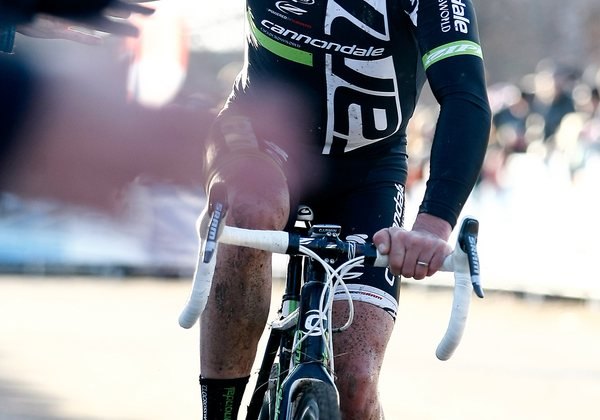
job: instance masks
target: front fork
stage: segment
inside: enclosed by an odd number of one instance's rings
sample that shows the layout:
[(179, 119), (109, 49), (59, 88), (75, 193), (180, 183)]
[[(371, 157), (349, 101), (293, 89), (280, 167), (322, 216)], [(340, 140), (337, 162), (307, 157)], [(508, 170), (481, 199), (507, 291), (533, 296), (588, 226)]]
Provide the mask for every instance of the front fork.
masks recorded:
[[(289, 370), (292, 356), (291, 351), (293, 344), (297, 321), (294, 317), (294, 312), (298, 309), (302, 284), (302, 277), (304, 256), (291, 255), (287, 268), (286, 283), (281, 305), (278, 321), (273, 322), (255, 387), (248, 408), (246, 420), (255, 420), (259, 417), (259, 413), (264, 410), (265, 392), (269, 393), (269, 405), (270, 419), (277, 419), (276, 410), (279, 405), (280, 385)], [(274, 362), (278, 354), (278, 363)]]
[[(310, 379), (329, 383), (335, 387), (333, 379), (333, 372), (329, 372), (329, 360), (334, 355), (329, 354), (329, 323), (333, 321), (327, 318), (327, 313), (323, 313), (320, 309), (323, 293), (326, 293), (324, 303), (329, 298), (328, 292), (324, 292), (326, 276), (325, 269), (318, 263), (306, 258), (306, 264), (304, 268), (305, 282), (302, 287), (299, 316), (295, 331), (295, 342), (304, 338), (299, 346), (294, 345), (289, 366), (290, 371), (289, 375), (282, 374), (285, 378), (278, 388), (275, 413), (278, 420), (284, 420), (289, 413), (295, 388), (299, 379)], [(284, 369), (285, 365), (279, 367)]]

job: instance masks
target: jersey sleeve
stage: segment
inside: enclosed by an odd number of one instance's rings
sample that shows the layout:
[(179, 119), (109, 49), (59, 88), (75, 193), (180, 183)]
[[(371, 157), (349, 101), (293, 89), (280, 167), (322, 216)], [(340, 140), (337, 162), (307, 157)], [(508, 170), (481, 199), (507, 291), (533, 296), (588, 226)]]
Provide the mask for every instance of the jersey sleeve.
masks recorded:
[(478, 178), (488, 144), (491, 122), (491, 113), (487, 95), (483, 60), (474, 8), (470, 0), (406, 0), (408, 13), (415, 27), (416, 36), (430, 87), (440, 106), (440, 110), (433, 141), (430, 160), (430, 172), (423, 201), (418, 211), (437, 216), (447, 221), (454, 227), (462, 209)]

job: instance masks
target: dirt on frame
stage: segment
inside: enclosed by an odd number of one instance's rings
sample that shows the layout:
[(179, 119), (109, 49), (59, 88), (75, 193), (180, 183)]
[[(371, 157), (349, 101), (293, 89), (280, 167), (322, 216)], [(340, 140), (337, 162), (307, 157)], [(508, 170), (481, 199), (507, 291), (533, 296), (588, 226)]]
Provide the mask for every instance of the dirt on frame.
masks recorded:
[[(0, 280), (0, 420), (183, 420), (200, 418), (198, 375), (198, 329), (184, 330), (176, 324), (179, 312), (188, 296), (189, 282), (184, 280), (80, 278), (2, 276)], [(583, 302), (516, 297), (510, 294), (488, 293), (485, 300), (473, 302), (465, 336), (456, 354), (448, 362), (439, 362), (433, 354), (446, 325), (451, 299), (449, 289), (434, 289), (412, 285), (403, 289), (397, 326), (390, 345), (381, 384), (381, 396), (387, 419), (436, 420), (530, 420), (597, 419), (600, 394), (600, 308)]]

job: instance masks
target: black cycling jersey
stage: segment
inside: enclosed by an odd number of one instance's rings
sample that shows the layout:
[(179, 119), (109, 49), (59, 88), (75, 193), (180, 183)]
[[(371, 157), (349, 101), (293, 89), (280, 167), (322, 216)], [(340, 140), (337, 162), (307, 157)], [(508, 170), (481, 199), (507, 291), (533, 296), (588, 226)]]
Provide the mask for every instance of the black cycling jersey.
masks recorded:
[[(247, 0), (246, 63), (235, 82), (233, 91), (212, 130), (207, 146), (205, 171), (208, 185), (218, 176), (226, 179), (231, 170), (274, 163), (286, 178), (290, 194), (291, 226), (296, 203), (309, 204), (315, 211), (315, 222), (340, 224), (343, 228), (342, 236), (349, 240), (366, 240), (382, 227), (402, 226), (404, 215), (404, 187), (407, 177), (407, 127), (426, 77), (441, 108), (432, 145), (428, 184), (420, 210), (445, 219), (453, 226), (478, 176), (487, 145), (491, 116), (486, 93), (483, 63), (473, 8), (469, 0)], [(398, 304), (399, 280), (383, 268), (363, 268), (345, 282), (353, 299), (377, 305), (395, 317)], [(346, 299), (346, 292), (336, 291), (335, 298)]]
[[(273, 97), (272, 109), (289, 108), (283, 115), (293, 116), (297, 113), (303, 124), (294, 124), (295, 140), (326, 155), (362, 154), (369, 155), (406, 145), (406, 126), (414, 111), (426, 74), (433, 92), (441, 106), (431, 157), (430, 177), (421, 210), (443, 218), (454, 225), (478, 175), (486, 148), (490, 124), (490, 113), (486, 94), (482, 57), (472, 3), (466, 0), (247, 0), (247, 44), (245, 65), (237, 80), (228, 103), (229, 109), (239, 109), (254, 121), (272, 116), (258, 114), (268, 108), (254, 106)], [(278, 83), (284, 86), (287, 97), (283, 100), (274, 93)], [(277, 134), (268, 139), (277, 143)]]

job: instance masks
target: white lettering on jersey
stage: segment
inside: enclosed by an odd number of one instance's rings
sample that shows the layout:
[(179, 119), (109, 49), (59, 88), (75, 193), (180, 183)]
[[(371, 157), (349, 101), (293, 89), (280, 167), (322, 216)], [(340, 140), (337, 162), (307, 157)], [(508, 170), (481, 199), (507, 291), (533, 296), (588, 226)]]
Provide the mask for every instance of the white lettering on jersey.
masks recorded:
[(465, 9), (466, 11), (466, 5), (463, 0), (450, 0), (450, 4), (447, 0), (438, 0), (438, 3), (441, 20), (441, 28), (442, 32), (448, 32), (452, 30), (465, 34), (469, 32), (470, 21), (466, 16)]
[(361, 21), (344, 9), (334, 0), (330, 0), (327, 5), (325, 24), (325, 33), (330, 36), (332, 23), (335, 19), (340, 18), (347, 19), (363, 31), (368, 33), (370, 35), (382, 40), (389, 40), (389, 23), (387, 17), (386, 0), (361, 0), (363, 1), (371, 6), (379, 12), (385, 17), (385, 33), (380, 32)]
[[(372, 57), (335, 59), (330, 53), (325, 55), (325, 66), (327, 89), (327, 119), (325, 143), (322, 154), (330, 154), (336, 140), (345, 153), (384, 139), (395, 133), (399, 129), (402, 119), (394, 63), (391, 56), (379, 58)], [(325, 27), (325, 32), (331, 36), (332, 22), (336, 19), (345, 19), (351, 22), (359, 29), (379, 39), (389, 40), (389, 31), (386, 4), (385, 0), (363, 0), (382, 14), (385, 24), (383, 33), (358, 20), (333, 0), (328, 3)], [(345, 79), (343, 74), (360, 74), (360, 80), (365, 80), (364, 86), (360, 86), (350, 80)], [(387, 86), (375, 91), (369, 81), (374, 81), (376, 86)]]
[(409, 16), (414, 26), (417, 27), (418, 25), (418, 17), (419, 1), (417, 0), (411, 0), (411, 6), (414, 8), (410, 11), (406, 11), (406, 12)]
[[(395, 207), (394, 217), (393, 221), (392, 226), (397, 227), (403, 227), (404, 223), (405, 195), (405, 191), (404, 186), (400, 184), (396, 184), (397, 193), (394, 199)], [(388, 266), (385, 271), (385, 278), (388, 283), (393, 286), (396, 280), (396, 276), (393, 275)]]

